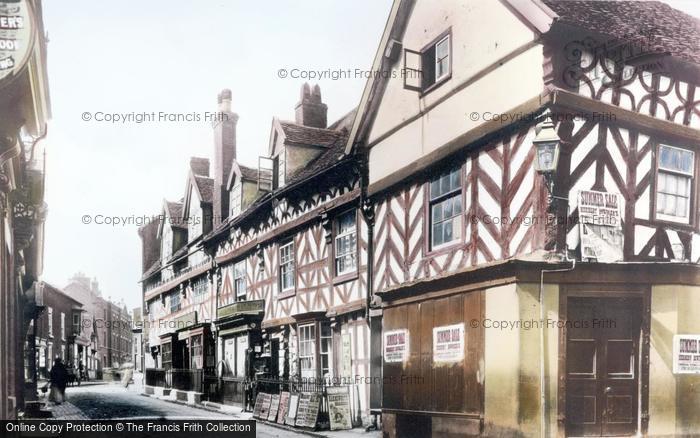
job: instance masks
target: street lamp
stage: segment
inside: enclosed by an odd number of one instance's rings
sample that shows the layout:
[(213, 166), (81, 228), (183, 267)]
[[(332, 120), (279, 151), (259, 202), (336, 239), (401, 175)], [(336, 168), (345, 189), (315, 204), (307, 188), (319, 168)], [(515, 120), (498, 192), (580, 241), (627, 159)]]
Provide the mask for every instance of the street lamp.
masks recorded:
[(537, 133), (533, 143), (536, 155), (535, 160), (535, 170), (544, 176), (550, 196), (553, 194), (554, 176), (558, 164), (561, 145), (561, 141), (557, 134), (552, 121), (547, 118), (537, 129)]

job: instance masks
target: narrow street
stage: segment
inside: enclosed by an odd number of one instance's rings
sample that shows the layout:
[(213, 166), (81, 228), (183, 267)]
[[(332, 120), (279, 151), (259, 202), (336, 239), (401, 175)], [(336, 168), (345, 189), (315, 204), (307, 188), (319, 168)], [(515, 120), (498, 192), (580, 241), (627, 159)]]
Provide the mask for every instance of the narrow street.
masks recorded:
[[(167, 419), (171, 420), (190, 419), (247, 419), (249, 415), (240, 416), (223, 414), (170, 402), (142, 395), (133, 387), (126, 389), (115, 384), (100, 384), (77, 387), (69, 387), (66, 391), (68, 403), (58, 406), (50, 406), (56, 415), (56, 419)], [(271, 438), (276, 437), (301, 437), (306, 435), (273, 427), (265, 424), (257, 423), (257, 437)]]

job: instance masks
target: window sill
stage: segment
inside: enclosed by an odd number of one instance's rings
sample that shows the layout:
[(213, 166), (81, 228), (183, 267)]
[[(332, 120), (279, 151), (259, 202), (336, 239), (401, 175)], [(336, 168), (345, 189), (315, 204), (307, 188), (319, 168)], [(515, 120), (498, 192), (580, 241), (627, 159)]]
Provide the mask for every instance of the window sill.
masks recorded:
[(294, 297), (296, 295), (296, 291), (295, 289), (291, 289), (291, 290), (284, 291), (279, 293), (278, 296), (278, 300)]
[(655, 215), (653, 219), (653, 222), (659, 225), (665, 226), (670, 228), (681, 229), (685, 231), (695, 231), (697, 227), (693, 226), (694, 220), (689, 219), (684, 222), (679, 222), (672, 220), (661, 218)]
[(339, 275), (334, 277), (332, 281), (332, 285), (337, 285), (355, 280), (359, 277), (359, 275), (357, 271)]
[(420, 95), (421, 99), (434, 90), (438, 88), (443, 84), (451, 79), (451, 72), (445, 76), (441, 78), (437, 81), (424, 89), (421, 91)]
[(451, 252), (455, 250), (464, 249), (465, 245), (463, 241), (459, 240), (458, 241), (454, 241), (440, 246), (436, 248), (428, 249), (424, 250), (424, 257), (429, 257), (446, 254)]

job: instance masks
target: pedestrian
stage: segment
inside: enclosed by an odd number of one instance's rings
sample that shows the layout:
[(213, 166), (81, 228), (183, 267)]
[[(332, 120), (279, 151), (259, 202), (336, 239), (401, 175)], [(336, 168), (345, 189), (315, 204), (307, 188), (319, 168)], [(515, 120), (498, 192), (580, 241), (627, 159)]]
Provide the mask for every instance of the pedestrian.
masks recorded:
[(82, 380), (86, 380), (86, 376), (84, 374), (84, 365), (82, 359), (81, 361), (80, 359), (78, 368), (79, 370), (79, 378)]
[(60, 357), (57, 357), (54, 361), (54, 363), (50, 371), (50, 377), (51, 389), (48, 400), (60, 405), (65, 399), (65, 393), (68, 377), (68, 372)]

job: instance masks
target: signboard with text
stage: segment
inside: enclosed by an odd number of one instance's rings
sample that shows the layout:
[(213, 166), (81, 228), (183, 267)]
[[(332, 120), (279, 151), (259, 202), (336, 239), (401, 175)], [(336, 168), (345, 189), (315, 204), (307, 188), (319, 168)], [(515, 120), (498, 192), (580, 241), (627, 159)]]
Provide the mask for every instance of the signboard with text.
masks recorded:
[(290, 397), (290, 393), (285, 391), (280, 394), (279, 409), (278, 408), (277, 423), (280, 424), (284, 424), (289, 408)]
[(578, 209), (581, 246), (581, 258), (586, 259), (594, 259), (599, 262), (614, 262), (623, 260), (623, 238), (621, 212), (622, 206), (622, 197), (617, 193), (602, 192), (589, 190), (581, 190), (578, 195)]
[(331, 430), (343, 430), (352, 429), (352, 423), (349, 388), (347, 387), (327, 387), (327, 395), (329, 415)]
[(408, 358), (409, 348), (409, 332), (405, 329), (400, 329), (398, 330), (388, 331), (384, 333), (383, 345), (384, 361), (388, 363), (399, 362), (403, 362)]
[(27, 0), (15, 0), (13, 1), (0, 1), (0, 83), (15, 76), (26, 64), (32, 51), (36, 32), (33, 13)]
[(289, 398), (288, 410), (287, 411), (284, 422), (287, 425), (295, 426), (296, 422), (296, 418), (299, 404), (299, 394), (291, 394)]
[(673, 374), (700, 374), (700, 335), (688, 335), (680, 334), (673, 337)]
[(465, 334), (464, 323), (438, 327), (433, 328), (433, 362), (457, 362), (463, 360), (464, 356), (464, 342)]

